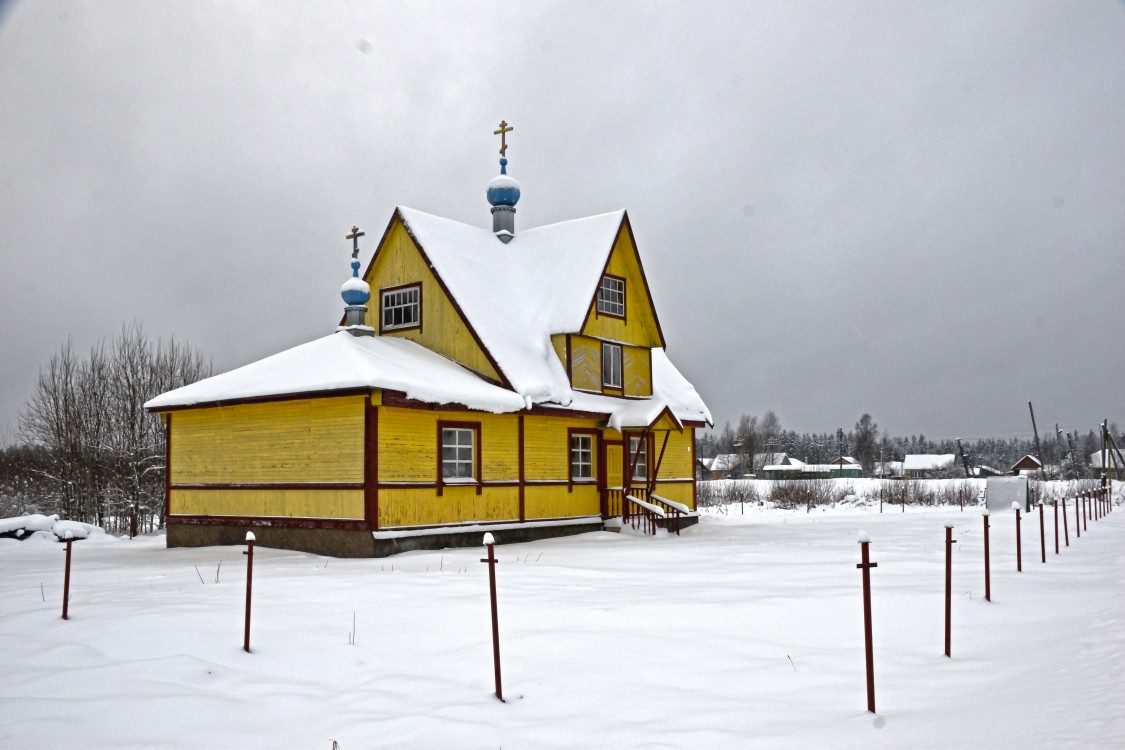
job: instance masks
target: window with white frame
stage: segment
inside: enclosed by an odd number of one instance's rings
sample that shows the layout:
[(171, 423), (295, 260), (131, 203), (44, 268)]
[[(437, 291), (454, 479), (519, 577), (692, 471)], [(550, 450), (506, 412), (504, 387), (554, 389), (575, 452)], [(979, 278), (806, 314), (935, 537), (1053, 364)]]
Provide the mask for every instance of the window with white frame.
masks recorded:
[(602, 343), (602, 364), (603, 386), (613, 388), (622, 388), (622, 349), (620, 345), (607, 343)]
[(442, 428), (441, 433), (442, 467), (442, 477), (444, 481), (457, 480), (471, 480), (475, 478), (475, 430), (470, 428)]
[(647, 440), (642, 436), (631, 436), (629, 440), (629, 459), (630, 463), (633, 467), (632, 472), (632, 479), (637, 480), (647, 480)]
[(597, 309), (598, 313), (618, 317), (625, 317), (625, 279), (606, 274), (602, 279), (597, 296)]
[(586, 434), (572, 434), (571, 439), (571, 480), (588, 480), (594, 478), (593, 449), (593, 436)]
[(420, 313), (420, 285), (415, 285), (390, 289), (381, 291), (381, 330), (385, 331), (419, 327), (421, 322)]

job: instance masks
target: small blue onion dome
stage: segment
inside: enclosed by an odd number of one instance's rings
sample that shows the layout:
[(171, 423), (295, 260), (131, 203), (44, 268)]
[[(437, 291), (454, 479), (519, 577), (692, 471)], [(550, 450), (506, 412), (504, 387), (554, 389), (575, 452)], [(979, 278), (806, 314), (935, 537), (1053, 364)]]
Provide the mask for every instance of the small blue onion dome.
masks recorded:
[(368, 284), (360, 278), (358, 272), (361, 265), (359, 259), (353, 259), (351, 263), (352, 271), (352, 276), (341, 286), (341, 295), (347, 306), (358, 306), (365, 305), (370, 298), (370, 288)]
[(506, 174), (507, 158), (500, 158), (501, 174), (489, 181), (487, 192), (487, 200), (493, 206), (515, 206), (520, 197), (520, 186), (517, 180)]

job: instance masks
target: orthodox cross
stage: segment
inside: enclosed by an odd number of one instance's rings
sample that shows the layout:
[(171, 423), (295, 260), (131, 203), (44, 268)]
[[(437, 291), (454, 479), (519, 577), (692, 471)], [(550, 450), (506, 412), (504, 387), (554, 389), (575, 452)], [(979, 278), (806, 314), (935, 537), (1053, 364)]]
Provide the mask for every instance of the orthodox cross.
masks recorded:
[(494, 134), (501, 135), (501, 147), (499, 152), (501, 156), (506, 156), (506, 133), (511, 131), (515, 128), (507, 125), (506, 121), (502, 120), (498, 130), (494, 131)]
[(349, 239), (353, 241), (353, 258), (358, 258), (358, 238), (366, 235), (365, 232), (360, 231), (358, 227), (353, 225), (352, 232), (351, 234), (347, 235), (345, 239)]

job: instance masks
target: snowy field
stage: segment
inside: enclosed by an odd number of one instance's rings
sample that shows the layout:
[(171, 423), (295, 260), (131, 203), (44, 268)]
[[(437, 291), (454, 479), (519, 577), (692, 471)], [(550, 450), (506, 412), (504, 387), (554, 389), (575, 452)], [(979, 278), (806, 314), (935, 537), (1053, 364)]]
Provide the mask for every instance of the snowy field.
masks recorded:
[[(1010, 512), (992, 515), (992, 604), (983, 601), (982, 521), (978, 510), (843, 508), (806, 512), (748, 508), (708, 517), (679, 537), (601, 533), (497, 548), (505, 705), (494, 699), (486, 569), (479, 549), (407, 554), (384, 560), (343, 560), (265, 549), (255, 551), (253, 654), (241, 651), (246, 566), (241, 547), (165, 550), (162, 536), (127, 541), (96, 537), (75, 544), (69, 622), (60, 619), (64, 545), (38, 540), (0, 542), (0, 748), (323, 748), (491, 748), (1050, 748), (1125, 747), (1125, 507), (1094, 523), (1076, 540), (1070, 512), (1071, 546), (1056, 557), (1048, 513), (1048, 562), (1040, 563), (1037, 513), (1024, 521), (1023, 574), (1015, 571), (1014, 518)], [(871, 535), (877, 715), (866, 713), (858, 530)], [(955, 523), (952, 660), (943, 657), (944, 523)]]

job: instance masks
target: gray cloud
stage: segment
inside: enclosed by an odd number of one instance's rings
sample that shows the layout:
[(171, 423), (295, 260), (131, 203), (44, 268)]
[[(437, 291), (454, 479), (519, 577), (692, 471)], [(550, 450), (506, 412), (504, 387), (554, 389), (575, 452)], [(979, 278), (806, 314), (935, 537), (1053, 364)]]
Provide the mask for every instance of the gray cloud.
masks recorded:
[(82, 349), (136, 317), (152, 335), (190, 340), (226, 369), (322, 334), (336, 325), (349, 248), (343, 236), (354, 222), (368, 230), (369, 253), (397, 203), (480, 225), (488, 222), (483, 188), (496, 171), (495, 122), (512, 122), (511, 170), (524, 186), (517, 226), (527, 227), (624, 207), (630, 211), (673, 358), (696, 384), (720, 421), (773, 407), (786, 425), (807, 431), (849, 426), (866, 410), (893, 432), (972, 436), (1027, 431), (1026, 400), (1034, 400), (1046, 420), (1085, 430), (1103, 416), (1125, 423), (1115, 375), (1125, 362), (1115, 338), (1125, 272), (1125, 11), (1121, 3), (797, 3), (713, 4), (321, 3), (309, 6), (39, 2), (11, 4), (0, 18), (0, 246), (5, 270), (0, 309), (0, 438), (32, 391), (37, 368), (69, 337)]

